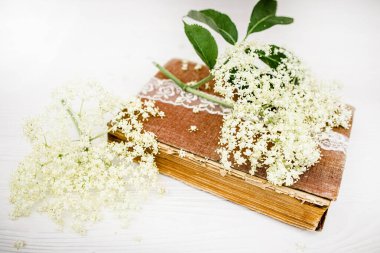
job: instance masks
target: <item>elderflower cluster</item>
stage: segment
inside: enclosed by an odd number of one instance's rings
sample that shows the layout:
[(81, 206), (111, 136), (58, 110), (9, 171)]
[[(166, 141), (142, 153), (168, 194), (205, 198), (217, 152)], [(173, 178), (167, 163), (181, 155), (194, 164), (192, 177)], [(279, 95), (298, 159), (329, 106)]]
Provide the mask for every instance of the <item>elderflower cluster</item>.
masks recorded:
[(348, 128), (351, 111), (340, 99), (336, 94), (337, 86), (324, 84), (314, 79), (309, 72), (293, 54), (281, 48), (268, 45), (259, 45), (252, 42), (243, 42), (228, 49), (224, 56), (219, 59), (212, 73), (215, 77), (215, 90), (233, 105), (232, 113), (224, 116), (224, 121), (221, 131), (220, 143), (221, 147), (218, 151), (221, 157), (221, 161), (226, 169), (230, 169), (234, 165), (250, 164), (250, 173), (254, 174), (258, 168), (265, 168), (268, 181), (277, 185), (292, 185), (307, 169), (320, 159), (319, 138), (329, 131), (334, 127), (340, 126)]
[(194, 132), (198, 131), (198, 129), (196, 125), (191, 125), (188, 130), (190, 132)]
[[(42, 114), (27, 121), (24, 128), (26, 134), (32, 145), (32, 151), (20, 163), (11, 181), (11, 188), (10, 201), (15, 205), (12, 214), (14, 218), (30, 215), (35, 208), (39, 211), (45, 213), (58, 224), (63, 226), (65, 222), (70, 222), (73, 229), (78, 232), (84, 232), (88, 224), (97, 221), (101, 218), (103, 209), (112, 209), (123, 221), (127, 221), (130, 212), (138, 207), (141, 200), (155, 184), (158, 172), (153, 156), (158, 152), (158, 145), (153, 133), (144, 131), (142, 121), (151, 116), (164, 116), (151, 101), (142, 101), (138, 99), (132, 99), (124, 102), (108, 93), (98, 84), (90, 82), (82, 85), (74, 84), (66, 86), (56, 92), (53, 104)], [(107, 143), (107, 132), (117, 130), (123, 134), (125, 141)], [(107, 128), (107, 123), (111, 120), (111, 128)]]

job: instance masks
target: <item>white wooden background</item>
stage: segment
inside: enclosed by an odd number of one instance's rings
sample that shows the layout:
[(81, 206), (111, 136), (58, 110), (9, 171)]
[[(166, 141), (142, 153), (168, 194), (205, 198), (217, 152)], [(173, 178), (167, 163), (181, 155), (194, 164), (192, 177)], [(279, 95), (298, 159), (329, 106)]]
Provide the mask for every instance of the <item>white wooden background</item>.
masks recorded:
[(80, 236), (70, 231), (58, 232), (54, 224), (45, 216), (37, 214), (14, 221), (9, 220), (8, 215), (11, 207), (8, 201), (10, 176), (29, 149), (28, 144), (22, 136), (21, 125), (23, 118), (39, 112), (49, 101), (49, 95), (53, 88), (67, 81), (88, 78), (98, 80), (110, 90), (124, 97), (136, 94), (139, 89), (156, 71), (150, 61), (155, 60), (162, 63), (175, 56), (199, 61), (185, 37), (180, 18), (190, 9), (214, 8), (230, 14), (237, 24), (242, 38), (245, 30), (254, 1), (207, 1), (203, 0), (185, 1), (172, 0), (156, 1), (87, 0), (31, 1), (0, 0), (0, 252), (15, 252), (13, 245), (16, 240), (24, 240), (27, 246), (18, 252), (303, 252), (380, 252), (380, 167), (379, 162), (380, 140), (379, 136), (380, 124), (379, 52), (380, 40), (380, 1), (318, 1), (284, 0), (279, 2), (279, 14), (295, 17), (295, 23), (290, 26), (277, 27), (251, 37), (261, 41), (278, 43), (295, 51), (321, 78), (338, 80), (345, 85), (343, 92), (345, 100), (357, 108), (346, 168), (338, 201), (332, 205), (323, 232), (307, 232), (286, 225), (163, 176), (159, 177), (167, 189), (167, 194), (162, 197), (152, 197), (126, 230), (120, 227), (117, 220), (110, 218), (94, 226), (86, 236)]

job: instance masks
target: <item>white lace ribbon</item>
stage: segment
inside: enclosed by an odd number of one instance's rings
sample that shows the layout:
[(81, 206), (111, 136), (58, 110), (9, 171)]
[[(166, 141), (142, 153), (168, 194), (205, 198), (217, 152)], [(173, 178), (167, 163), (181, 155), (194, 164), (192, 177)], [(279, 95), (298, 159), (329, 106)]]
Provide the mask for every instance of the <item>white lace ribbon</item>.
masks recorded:
[[(165, 103), (183, 107), (199, 111), (204, 111), (213, 114), (224, 115), (229, 114), (231, 110), (214, 103), (191, 93), (186, 92), (181, 89), (170, 79), (164, 79), (152, 78), (143, 88), (139, 95), (139, 97), (162, 102)], [(348, 142), (348, 138), (342, 134), (332, 131), (319, 136), (320, 147), (325, 150), (341, 152), (346, 153)]]
[(325, 150), (338, 151), (345, 153), (346, 153), (349, 138), (344, 135), (337, 132), (331, 131), (320, 136), (319, 140), (319, 144), (321, 148)]
[(188, 92), (184, 91), (175, 84), (172, 80), (168, 79), (164, 79), (152, 78), (144, 87), (139, 95), (140, 97), (163, 102), (164, 103), (170, 104), (200, 111), (205, 111), (211, 114), (225, 115), (229, 113), (230, 109), (221, 106), (210, 101)]

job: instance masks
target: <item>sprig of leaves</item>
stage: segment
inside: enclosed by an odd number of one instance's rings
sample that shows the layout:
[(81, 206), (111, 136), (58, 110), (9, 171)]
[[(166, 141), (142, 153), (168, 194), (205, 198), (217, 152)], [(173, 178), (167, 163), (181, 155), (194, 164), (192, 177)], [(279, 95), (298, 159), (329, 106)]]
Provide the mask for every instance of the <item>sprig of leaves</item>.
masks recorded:
[(216, 63), (217, 58), (218, 54), (218, 48), (214, 38), (209, 31), (201, 26), (195, 24), (191, 25), (184, 23), (185, 32), (192, 45), (199, 56), (208, 67), (212, 69)]
[[(207, 28), (196, 24), (188, 24), (184, 21), (184, 27), (185, 33), (196, 52), (205, 64), (212, 70), (217, 62), (218, 54), (218, 46), (213, 36)], [(230, 44), (235, 45), (238, 41), (238, 32), (234, 23), (229, 16), (225, 14), (212, 9), (199, 10), (201, 11), (192, 10), (188, 12), (187, 17), (204, 24), (222, 36)], [(293, 22), (293, 18), (276, 16), (277, 3), (276, 0), (260, 0), (253, 9), (248, 27), (248, 31), (243, 41), (252, 33), (259, 32), (278, 24), (289, 24)], [(162, 66), (155, 63), (155, 66), (168, 78), (174, 81), (181, 89), (231, 109), (232, 105), (225, 101), (198, 90), (206, 82), (214, 78), (211, 73), (205, 78), (196, 83), (191, 86), (185, 84)], [(277, 46), (272, 45), (269, 54), (262, 51), (255, 52), (260, 59), (271, 68), (275, 69), (282, 61), (286, 56), (276, 50)], [(232, 72), (231, 78), (235, 77)]]
[(260, 0), (255, 6), (250, 17), (250, 21), (247, 32), (247, 36), (253, 33), (262, 31), (267, 29), (275, 25), (284, 25), (293, 23), (293, 18), (280, 16), (276, 16), (277, 6), (277, 0)]
[[(276, 16), (277, 6), (277, 0), (260, 0), (253, 8), (245, 39), (251, 34), (265, 30), (275, 25), (281, 25), (293, 23), (293, 18), (280, 16)], [(229, 16), (225, 14), (212, 9), (199, 10), (201, 11), (191, 10), (187, 15), (187, 17), (204, 24), (221, 35), (227, 42), (233, 45), (238, 42), (238, 32), (234, 23)], [(211, 69), (214, 67), (218, 54), (218, 47), (212, 34), (204, 27), (197, 25), (190, 25), (185, 23), (185, 32), (189, 40), (197, 53), (205, 64)], [(261, 60), (272, 68), (276, 68), (281, 60), (284, 56), (280, 55), (269, 55), (259, 54)], [(273, 47), (277, 47), (274, 44)]]
[(192, 10), (186, 15), (195, 20), (206, 24), (215, 31), (219, 33), (227, 42), (233, 45), (238, 41), (238, 32), (236, 26), (231, 19), (227, 15), (212, 9), (208, 9), (199, 11)]

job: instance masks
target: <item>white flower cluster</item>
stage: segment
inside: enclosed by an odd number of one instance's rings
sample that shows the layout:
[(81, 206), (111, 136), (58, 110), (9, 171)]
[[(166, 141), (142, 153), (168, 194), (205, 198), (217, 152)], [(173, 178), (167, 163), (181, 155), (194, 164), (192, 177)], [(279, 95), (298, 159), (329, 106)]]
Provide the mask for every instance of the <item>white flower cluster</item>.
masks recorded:
[(232, 113), (224, 116), (224, 123), (221, 130), (220, 147), (218, 151), (221, 156), (221, 162), (228, 171), (234, 165), (250, 164), (251, 168), (250, 173), (254, 174), (259, 166), (266, 169), (268, 182), (278, 185), (291, 185), (298, 180), (300, 175), (320, 159), (319, 138), (336, 126), (349, 127), (349, 120), (351, 116), (351, 110), (341, 102), (336, 94), (337, 86), (326, 85), (315, 80), (308, 71), (292, 53), (276, 46), (264, 45), (259, 45), (252, 42), (243, 42), (233, 47), (229, 48), (224, 56), (219, 59), (212, 73), (215, 77), (215, 91), (222, 95), (227, 100), (234, 105)]
[(25, 247), (26, 245), (25, 241), (21, 240), (17, 240), (16, 242), (15, 240), (14, 247), (18, 250), (19, 250)]
[(198, 131), (198, 129), (196, 125), (191, 125), (188, 130), (190, 132), (194, 132)]
[[(85, 232), (87, 225), (100, 219), (104, 208), (114, 210), (123, 221), (127, 221), (130, 211), (137, 208), (141, 199), (155, 185), (158, 172), (153, 156), (158, 152), (158, 145), (154, 135), (143, 130), (142, 121), (151, 116), (164, 116), (152, 102), (134, 99), (124, 102), (105, 91), (102, 87), (95, 83), (87, 83), (80, 85), (74, 84), (66, 86), (55, 93), (55, 102), (42, 114), (26, 122), (24, 130), (26, 135), (32, 143), (32, 151), (19, 165), (11, 181), (11, 193), (10, 200), (14, 204), (13, 217), (28, 216), (35, 208), (39, 211), (47, 214), (57, 223), (63, 226), (66, 221), (70, 221), (72, 228), (78, 232)], [(127, 137), (125, 142), (107, 142), (107, 133), (117, 129)], [(108, 129), (107, 124), (112, 118), (112, 127)], [(74, 112), (74, 107), (79, 109)]]

